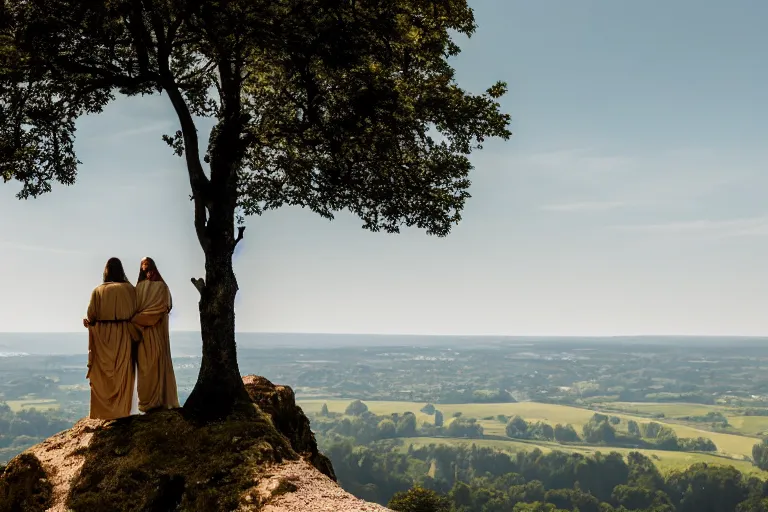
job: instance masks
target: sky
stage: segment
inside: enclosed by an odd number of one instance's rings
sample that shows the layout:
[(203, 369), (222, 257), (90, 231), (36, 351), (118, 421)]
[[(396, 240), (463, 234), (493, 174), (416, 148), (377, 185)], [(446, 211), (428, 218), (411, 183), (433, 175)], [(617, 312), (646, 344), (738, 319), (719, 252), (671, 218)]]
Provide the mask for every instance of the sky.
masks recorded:
[[(497, 80), (507, 80), (510, 91), (501, 103), (512, 116), (512, 140), (491, 142), (471, 157), (475, 167), (463, 221), (447, 238), (436, 238), (414, 229), (395, 235), (364, 231), (360, 219), (342, 213), (332, 223), (295, 207), (248, 219), (246, 235), (234, 258), (240, 289), (236, 306), (238, 331), (410, 334), (547, 335), (603, 336), (628, 334), (768, 335), (768, 172), (768, 69), (766, 65), (768, 3), (761, 0), (690, 0), (633, 2), (609, 0), (471, 0), (479, 27), (455, 63), (459, 82), (469, 91), (480, 92)], [(203, 256), (194, 234), (188, 179), (182, 162), (159, 138), (178, 129), (166, 96), (117, 100), (101, 115), (80, 120), (76, 150), (82, 163), (78, 183), (34, 200), (16, 201), (17, 184), (0, 184), (0, 332), (78, 332), (92, 288), (98, 285), (106, 258), (120, 256), (133, 280), (143, 255), (153, 256), (173, 293), (172, 330), (198, 330), (197, 294), (189, 278), (203, 276)]]

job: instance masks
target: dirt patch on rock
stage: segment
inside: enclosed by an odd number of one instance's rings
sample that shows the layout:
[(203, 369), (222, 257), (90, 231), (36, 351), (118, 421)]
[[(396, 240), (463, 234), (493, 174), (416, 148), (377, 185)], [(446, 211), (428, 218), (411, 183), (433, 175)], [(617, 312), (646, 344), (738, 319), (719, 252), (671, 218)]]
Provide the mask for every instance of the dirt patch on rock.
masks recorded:
[[(387, 512), (391, 510), (385, 507), (356, 498), (339, 487), (326, 476), (322, 474), (305, 461), (293, 461), (271, 468), (261, 479), (257, 488), (259, 496), (264, 504), (261, 512)], [(287, 488), (290, 483), (291, 492), (280, 492), (281, 488)]]

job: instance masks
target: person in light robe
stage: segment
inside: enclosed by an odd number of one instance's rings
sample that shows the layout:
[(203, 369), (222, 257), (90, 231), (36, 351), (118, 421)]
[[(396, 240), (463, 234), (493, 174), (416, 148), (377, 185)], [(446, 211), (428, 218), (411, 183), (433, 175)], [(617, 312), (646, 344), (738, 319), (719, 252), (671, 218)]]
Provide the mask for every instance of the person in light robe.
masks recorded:
[(136, 360), (137, 366), (138, 407), (141, 412), (179, 407), (177, 388), (171, 355), (169, 333), (169, 314), (172, 308), (172, 299), (170, 291), (159, 272), (153, 258), (146, 257), (141, 262), (138, 282), (136, 286), (137, 308), (133, 321), (143, 332), (143, 337), (137, 348)]
[(90, 418), (107, 420), (130, 416), (134, 385), (134, 364), (132, 356), (132, 344), (140, 338), (140, 332), (132, 322), (137, 306), (135, 288), (127, 279), (121, 261), (117, 258), (111, 258), (107, 261), (103, 274), (103, 283), (93, 290), (83, 324), (89, 331), (87, 375), (91, 387)]

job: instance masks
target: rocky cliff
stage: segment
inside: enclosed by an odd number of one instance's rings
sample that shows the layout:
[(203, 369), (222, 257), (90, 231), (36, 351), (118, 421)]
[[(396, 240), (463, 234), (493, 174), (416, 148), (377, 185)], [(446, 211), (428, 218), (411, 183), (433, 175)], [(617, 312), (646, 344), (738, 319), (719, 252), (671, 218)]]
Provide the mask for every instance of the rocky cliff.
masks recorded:
[(253, 402), (255, 414), (214, 424), (198, 425), (185, 418), (180, 410), (163, 411), (107, 422), (83, 419), (71, 429), (58, 434), (31, 448), (10, 461), (0, 477), (0, 512), (33, 511), (69, 512), (118, 511), (164, 512), (171, 511), (192, 511), (333, 512), (356, 511), (384, 512), (386, 508), (359, 500), (337, 486), (331, 462), (319, 452), (307, 418), (296, 404), (293, 391), (288, 386), (276, 386), (263, 377), (247, 376), (244, 381)]

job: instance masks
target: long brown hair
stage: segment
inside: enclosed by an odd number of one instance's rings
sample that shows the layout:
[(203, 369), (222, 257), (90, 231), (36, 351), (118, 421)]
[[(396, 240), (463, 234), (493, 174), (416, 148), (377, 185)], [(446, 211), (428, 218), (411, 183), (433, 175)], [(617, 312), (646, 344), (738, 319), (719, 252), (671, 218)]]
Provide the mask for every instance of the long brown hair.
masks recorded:
[(154, 260), (150, 257), (146, 257), (142, 259), (142, 262), (147, 260), (147, 271), (142, 271), (140, 263), (140, 269), (137, 284), (145, 280), (156, 281), (164, 281), (160, 273)]
[(103, 282), (105, 283), (116, 282), (114, 283), (128, 282), (121, 260), (115, 257), (111, 257), (106, 263), (103, 274)]

